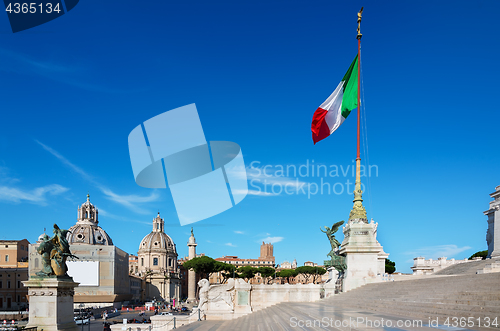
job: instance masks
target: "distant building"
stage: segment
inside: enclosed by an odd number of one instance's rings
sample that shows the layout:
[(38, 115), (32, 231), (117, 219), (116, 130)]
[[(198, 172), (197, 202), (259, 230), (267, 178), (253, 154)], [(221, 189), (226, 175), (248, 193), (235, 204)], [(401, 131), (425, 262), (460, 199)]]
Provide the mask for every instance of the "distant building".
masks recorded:
[[(275, 258), (273, 254), (273, 246), (271, 243), (267, 243), (267, 244), (263, 242), (260, 248), (260, 254), (259, 258), (255, 259), (241, 259), (236, 256), (223, 256), (214, 260), (234, 265), (238, 268), (245, 266), (258, 267), (270, 267), (275, 268)], [(220, 283), (223, 281), (221, 273), (217, 273), (212, 275), (210, 279), (210, 283)], [(258, 284), (263, 282), (263, 281), (259, 274), (255, 278), (251, 280), (251, 283)]]
[(275, 268), (275, 258), (273, 255), (273, 245), (270, 243), (267, 244), (263, 242), (260, 249), (260, 257), (256, 259), (241, 259), (236, 256), (223, 256), (214, 260), (219, 261), (226, 263), (236, 265), (237, 267), (246, 266), (261, 267), (266, 266)]
[(131, 301), (134, 302), (143, 302), (144, 300), (144, 296), (145, 280), (140, 277), (135, 276), (133, 275), (129, 275), (130, 287), (130, 292), (132, 296)]
[(318, 266), (318, 264), (310, 261), (306, 261), (305, 263), (304, 261), (304, 266), (310, 266), (315, 267), (313, 266)]
[(288, 262), (289, 261), (284, 261), (284, 262), (277, 266), (279, 269), (296, 269), (297, 267), (297, 262), (295, 258), (292, 263)]
[(138, 265), (138, 256), (131, 254), (129, 254), (129, 274), (132, 275), (137, 275), (139, 274)]
[(23, 286), (22, 281), (28, 280), (28, 254), (30, 242), (26, 239), (20, 240), (0, 240), (0, 310), (23, 310), (27, 308), (28, 302), (27, 294), (29, 289)]

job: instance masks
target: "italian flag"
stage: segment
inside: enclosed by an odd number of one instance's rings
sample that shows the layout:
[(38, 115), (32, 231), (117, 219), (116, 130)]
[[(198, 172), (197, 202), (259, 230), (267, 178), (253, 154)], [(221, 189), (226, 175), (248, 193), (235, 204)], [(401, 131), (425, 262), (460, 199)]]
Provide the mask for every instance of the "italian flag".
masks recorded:
[(357, 74), (358, 70), (358, 56), (356, 55), (347, 72), (333, 93), (328, 98), (314, 113), (311, 127), (314, 144), (330, 135), (340, 126), (350, 113), (354, 109), (358, 106), (357, 102), (358, 86), (358, 78)]

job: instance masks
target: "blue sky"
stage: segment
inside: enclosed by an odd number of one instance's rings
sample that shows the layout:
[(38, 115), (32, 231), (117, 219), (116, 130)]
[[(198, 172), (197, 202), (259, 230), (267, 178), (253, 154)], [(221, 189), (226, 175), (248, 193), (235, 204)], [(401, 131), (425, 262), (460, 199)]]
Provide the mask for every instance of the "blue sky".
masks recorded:
[[(221, 214), (194, 224), (199, 251), (213, 257), (237, 255), (243, 258), (257, 258), (261, 241), (273, 242), (277, 263), (296, 258), (300, 266), (307, 260), (321, 263), (329, 251), (329, 242), (319, 228), (348, 218), (353, 196), (347, 193), (356, 151), (356, 118), (353, 113), (333, 135), (313, 146), (310, 129), (313, 112), (336, 87), (357, 52), (356, 14), (363, 5), (362, 76), (367, 145), (372, 176), (363, 178), (368, 216), (378, 223), (378, 239), (399, 271), (409, 272), (414, 256), (463, 258), (486, 248), (487, 219), (482, 212), (488, 209), (489, 195), (500, 182), (497, 134), (500, 117), (495, 98), (498, 93), (499, 47), (495, 40), (500, 24), (492, 15), (500, 9), (499, 1), (382, 2), (282, 1), (156, 1), (140, 4), (130, 1), (80, 2), (72, 11), (49, 23), (13, 35), (6, 14), (0, 16), (0, 86), (2, 94), (0, 144), (0, 239), (27, 239), (32, 242), (55, 222), (64, 229), (76, 223), (77, 205), (84, 202), (87, 191), (100, 211), (100, 223), (119, 248), (135, 254), (141, 239), (152, 230), (152, 220), (159, 210), (166, 222), (166, 230), (176, 243), (179, 256), (186, 256), (190, 226), (181, 228), (169, 190), (141, 188), (135, 184), (128, 152), (127, 136), (134, 127), (153, 116), (195, 102), (208, 140), (228, 140), (240, 144), (250, 178), (250, 194), (237, 206)], [(312, 164), (338, 170), (338, 176), (312, 176)], [(263, 192), (263, 180), (279, 189), (289, 182), (290, 194)], [(279, 168), (298, 169), (308, 163), (310, 174), (281, 173)], [(313, 194), (315, 186), (326, 182), (337, 191)], [(363, 152), (362, 163), (367, 164), (367, 152)]]

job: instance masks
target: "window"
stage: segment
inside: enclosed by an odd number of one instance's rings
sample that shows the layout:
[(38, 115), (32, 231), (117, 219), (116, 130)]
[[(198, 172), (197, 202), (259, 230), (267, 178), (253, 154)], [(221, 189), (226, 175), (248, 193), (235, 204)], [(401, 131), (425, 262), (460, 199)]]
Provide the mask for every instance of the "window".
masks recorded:
[[(3, 286), (2, 281), (0, 281), (0, 290)], [(1, 300), (1, 299), (0, 298), (0, 300)]]
[(20, 299), (20, 295), (18, 295), (17, 298), (17, 302), (18, 302), (22, 301)]
[(144, 266), (144, 258), (141, 258), (141, 267)]
[(5, 262), (8, 262), (9, 260), (9, 255), (6, 255), (5, 258)]
[(153, 265), (156, 266), (158, 265), (158, 258), (153, 258)]
[[(17, 288), (21, 288), (21, 282), (19, 279), (17, 282)], [(19, 299), (18, 300), (19, 302)]]
[(11, 280), (7, 281), (7, 288), (10, 289), (11, 287), (11, 281), (9, 281)]
[(168, 261), (168, 266), (171, 267), (172, 265), (172, 259), (169, 258)]
[(39, 267), (39, 262), (38, 258), (35, 258), (35, 264), (34, 262), (35, 268), (37, 268)]

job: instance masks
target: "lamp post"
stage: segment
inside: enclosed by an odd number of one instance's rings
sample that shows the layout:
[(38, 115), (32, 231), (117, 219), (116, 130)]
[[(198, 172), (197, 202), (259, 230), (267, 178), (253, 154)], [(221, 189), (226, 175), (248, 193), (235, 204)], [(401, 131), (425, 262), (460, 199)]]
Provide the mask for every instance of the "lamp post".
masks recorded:
[[(83, 321), (84, 323), (84, 321), (82, 313), (82, 309), (84, 306), (83, 302), (82, 304), (81, 302), (79, 306), (80, 308), (80, 318), (81, 322), (82, 330), (83, 331), (84, 325)], [(89, 322), (90, 324), (90, 321)]]

